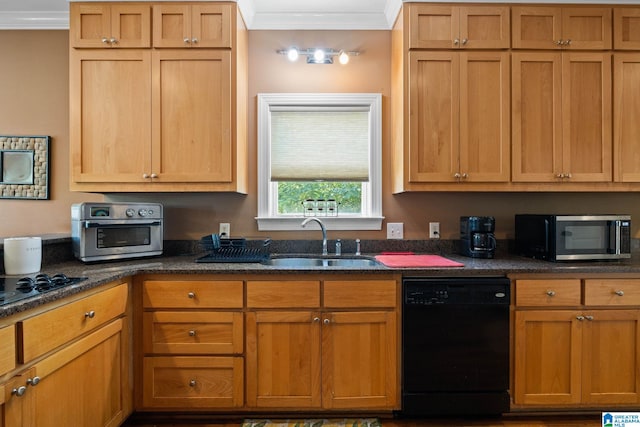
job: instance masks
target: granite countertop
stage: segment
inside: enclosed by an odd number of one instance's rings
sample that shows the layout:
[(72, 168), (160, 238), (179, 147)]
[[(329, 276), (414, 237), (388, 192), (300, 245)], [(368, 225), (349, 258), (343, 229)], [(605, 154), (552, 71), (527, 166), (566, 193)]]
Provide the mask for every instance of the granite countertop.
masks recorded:
[(380, 274), (399, 273), (405, 276), (466, 276), (489, 275), (499, 276), (522, 274), (636, 274), (640, 277), (640, 257), (636, 256), (628, 260), (589, 262), (557, 263), (530, 259), (513, 255), (502, 255), (492, 259), (476, 259), (454, 254), (444, 254), (446, 258), (462, 263), (464, 267), (428, 268), (391, 268), (381, 265), (366, 267), (292, 267), (270, 266), (257, 263), (196, 263), (195, 259), (200, 255), (161, 257), (95, 264), (84, 264), (79, 261), (68, 261), (44, 266), (41, 272), (52, 275), (61, 271), (70, 277), (84, 276), (89, 278), (78, 284), (64, 287), (32, 298), (5, 305), (0, 307), (0, 318), (19, 313), (49, 302), (94, 288), (112, 281), (138, 274), (299, 274), (312, 273), (335, 274)]

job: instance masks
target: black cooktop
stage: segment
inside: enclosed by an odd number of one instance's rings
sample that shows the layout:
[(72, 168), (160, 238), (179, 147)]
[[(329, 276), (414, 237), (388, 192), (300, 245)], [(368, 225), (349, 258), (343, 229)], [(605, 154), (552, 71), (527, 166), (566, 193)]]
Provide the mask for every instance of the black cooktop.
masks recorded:
[(50, 275), (42, 274), (31, 275), (22, 277), (17, 276), (11, 277), (0, 277), (0, 306), (16, 302), (20, 300), (43, 294), (47, 292), (84, 281), (88, 277), (68, 277), (64, 274), (60, 273), (49, 276)]

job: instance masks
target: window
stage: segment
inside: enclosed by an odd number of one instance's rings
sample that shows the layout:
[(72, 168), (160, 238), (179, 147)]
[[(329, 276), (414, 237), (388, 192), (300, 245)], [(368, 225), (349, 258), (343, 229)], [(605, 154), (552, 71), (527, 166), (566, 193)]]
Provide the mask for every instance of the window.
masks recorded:
[(380, 230), (382, 221), (381, 160), (381, 94), (258, 94), (258, 214), (257, 218), (259, 230), (296, 230), (305, 216), (318, 216), (329, 229), (356, 230)]

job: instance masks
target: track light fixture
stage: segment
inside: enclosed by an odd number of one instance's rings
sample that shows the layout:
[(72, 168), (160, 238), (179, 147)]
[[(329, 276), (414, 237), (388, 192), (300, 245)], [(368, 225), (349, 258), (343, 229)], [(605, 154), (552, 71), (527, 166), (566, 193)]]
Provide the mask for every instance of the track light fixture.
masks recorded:
[(333, 58), (337, 56), (340, 64), (344, 65), (348, 63), (351, 56), (357, 56), (361, 53), (358, 51), (353, 51), (337, 50), (330, 48), (313, 48), (299, 49), (296, 47), (290, 47), (290, 48), (276, 51), (279, 54), (286, 55), (289, 60), (293, 62), (297, 60), (301, 56), (306, 56), (306, 62), (309, 64), (333, 64)]

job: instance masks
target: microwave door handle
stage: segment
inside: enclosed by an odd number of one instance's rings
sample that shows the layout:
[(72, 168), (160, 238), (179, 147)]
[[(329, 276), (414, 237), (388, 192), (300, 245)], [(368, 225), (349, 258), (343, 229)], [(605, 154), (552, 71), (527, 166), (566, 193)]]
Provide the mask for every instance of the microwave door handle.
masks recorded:
[(140, 223), (122, 223), (116, 224), (85, 221), (84, 226), (85, 229), (92, 228), (96, 228), (100, 227), (105, 228), (116, 228), (129, 227), (150, 226), (161, 226), (161, 221), (156, 221)]
[(621, 253), (621, 221), (616, 219), (615, 224), (615, 254), (618, 255)]
[[(550, 254), (549, 249), (549, 241), (551, 237), (550, 234), (550, 223), (548, 219), (545, 219), (544, 221), (545, 233), (544, 237), (545, 251), (546, 254)], [(555, 240), (555, 235), (554, 238)]]

